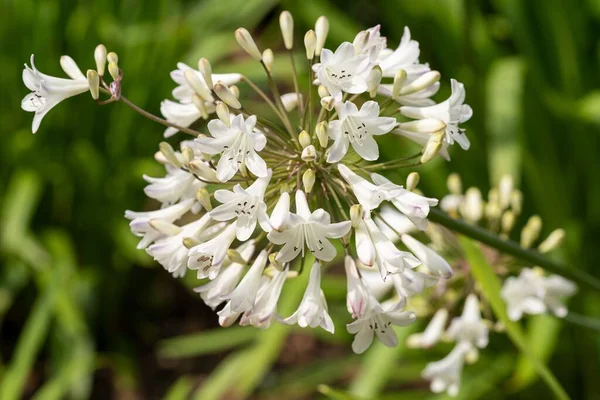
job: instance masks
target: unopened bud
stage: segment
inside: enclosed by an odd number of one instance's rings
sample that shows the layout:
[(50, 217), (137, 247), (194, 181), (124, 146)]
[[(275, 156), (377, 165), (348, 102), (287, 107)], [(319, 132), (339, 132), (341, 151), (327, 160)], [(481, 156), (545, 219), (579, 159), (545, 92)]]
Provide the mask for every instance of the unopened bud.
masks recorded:
[(446, 123), (438, 119), (429, 119), (424, 119), (411, 121), (407, 122), (403, 122), (398, 125), (398, 129), (402, 131), (407, 131), (421, 133), (436, 133), (441, 131), (445, 131), (446, 127)]
[(214, 99), (205, 83), (201, 80), (196, 71), (192, 69), (184, 71), (184, 77), (187, 83), (195, 93), (199, 95), (202, 99), (209, 102), (213, 102)]
[(177, 168), (181, 168), (181, 164), (174, 151), (174, 150), (170, 144), (166, 142), (160, 142), (159, 147), (160, 151), (169, 162), (171, 164), (175, 167)]
[(215, 171), (208, 167), (203, 161), (196, 159), (198, 160), (193, 160), (188, 163), (188, 167), (191, 172), (199, 177), (211, 182), (218, 182)]
[(298, 105), (298, 103), (302, 101), (302, 95), (294, 92), (290, 93), (286, 93), (281, 96), (281, 100), (285, 110), (289, 112), (295, 109)]
[(250, 33), (244, 28), (238, 28), (235, 32), (235, 37), (239, 45), (253, 58), (257, 61), (262, 61), (262, 55), (255, 43)]
[(420, 76), (410, 83), (409, 83), (401, 88), (399, 94), (402, 96), (414, 93), (427, 88), (439, 81), (441, 77), (440, 73), (437, 71), (429, 71)]
[(353, 42), (354, 47), (355, 51), (355, 55), (361, 53), (364, 47), (365, 47), (369, 40), (370, 35), (368, 31), (360, 31), (356, 36)]
[(303, 149), (301, 156), (302, 160), (309, 162), (315, 160), (317, 156), (315, 147), (313, 145), (309, 145)]
[(455, 173), (453, 173), (448, 176), (447, 181), (447, 186), (451, 194), (458, 195), (462, 194), (462, 182), (459, 174)]
[(182, 240), (182, 244), (188, 249), (190, 249), (202, 243), (198, 240), (192, 237), (184, 237)]
[(94, 53), (94, 57), (97, 69), (98, 75), (103, 76), (105, 72), (106, 65), (107, 59), (107, 51), (106, 47), (102, 44), (99, 44), (95, 49)]
[(198, 68), (204, 80), (205, 84), (207, 88), (211, 88), (215, 85), (214, 84), (212, 80), (212, 68), (210, 62), (205, 58), (201, 58), (198, 62)]
[(192, 97), (192, 102), (200, 112), (201, 117), (204, 119), (208, 119), (208, 112), (206, 107), (205, 102), (198, 94), (194, 93)]
[(329, 22), (325, 16), (321, 16), (317, 19), (315, 27), (316, 40), (315, 55), (320, 56), (325, 44), (329, 29)]
[(482, 218), (483, 214), (483, 205), (481, 193), (478, 188), (472, 187), (466, 191), (464, 200), (461, 204), (460, 211), (463, 217), (468, 221), (473, 223), (477, 222)]
[(511, 210), (517, 215), (521, 214), (522, 208), (523, 196), (521, 191), (517, 189), (515, 189), (512, 193), (510, 202), (511, 206)]
[(99, 76), (97, 71), (91, 69), (87, 71), (87, 78), (90, 90), (91, 95), (94, 100), (97, 100), (99, 97)]
[(240, 253), (240, 252), (234, 249), (228, 249), (226, 255), (227, 253), (227, 258), (233, 263), (244, 265), (246, 265), (248, 261), (244, 259)]
[(240, 96), (240, 92), (239, 88), (235, 85), (233, 85), (229, 87), (229, 89), (231, 92), (235, 97), (235, 98), (239, 100)]
[(340, 238), (340, 241), (345, 248), (346, 248), (350, 245), (351, 241), (352, 231), (351, 229), (347, 234)]
[(407, 176), (406, 188), (408, 191), (412, 191), (416, 188), (418, 184), (420, 179), (420, 175), (416, 172), (412, 172)]
[(498, 200), (500, 208), (503, 210), (510, 206), (510, 200), (512, 192), (513, 192), (514, 184), (513, 178), (509, 175), (504, 175), (501, 179), (498, 186), (498, 190), (499, 196)]
[(212, 205), (210, 199), (210, 194), (207, 189), (204, 187), (197, 190), (195, 195), (199, 203), (203, 206), (205, 210), (210, 211), (212, 210)]
[(161, 151), (157, 151), (154, 155), (154, 159), (161, 164), (165, 165), (170, 163), (168, 161), (166, 158), (165, 158)]
[(485, 214), (486, 218), (490, 221), (496, 221), (500, 219), (501, 217), (502, 211), (499, 206), (497, 202), (488, 202), (485, 206)]
[(265, 66), (269, 72), (272, 72), (272, 68), (274, 60), (274, 55), (272, 50), (268, 48), (263, 51), (262, 56), (262, 60)]
[(312, 191), (315, 181), (315, 174), (313, 170), (309, 169), (304, 172), (302, 178), (304, 190), (306, 193), (310, 193)]
[(276, 252), (269, 254), (269, 257), (268, 257), (270, 264), (280, 271), (284, 270), (283, 269), (284, 264), (280, 262), (276, 259), (278, 254), (278, 252)]
[(161, 219), (151, 219), (148, 224), (155, 230), (159, 232), (164, 235), (171, 236), (175, 236), (181, 232), (182, 228), (175, 225), (165, 220)]
[(113, 79), (113, 80), (117, 80), (119, 77), (119, 69), (118, 64), (113, 62), (109, 62), (108, 65), (108, 69), (109, 73)]
[(293, 47), (294, 23), (292, 15), (289, 11), (284, 11), (280, 14), (279, 21), (280, 27), (286, 50), (291, 50)]
[(382, 71), (380, 66), (375, 66), (369, 73), (367, 80), (367, 90), (371, 98), (374, 98), (377, 94), (381, 82), (382, 76)]
[(515, 216), (513, 212), (509, 210), (503, 213), (501, 221), (501, 226), (502, 232), (508, 234), (513, 228), (516, 220)]
[(465, 360), (467, 363), (468, 364), (473, 364), (477, 362), (479, 358), (479, 352), (477, 348), (473, 347), (466, 353)]
[(316, 125), (315, 132), (320, 145), (322, 148), (326, 148), (328, 144), (328, 125), (326, 121), (323, 121)]
[(335, 104), (335, 100), (334, 97), (330, 96), (322, 97), (320, 102), (323, 108), (324, 108), (328, 111), (330, 111), (334, 108)]
[(216, 113), (219, 119), (228, 127), (230, 127), (231, 121), (230, 116), (230, 112), (228, 106), (223, 102), (219, 102), (216, 107)]
[(303, 148), (304, 148), (311, 144), (311, 138), (309, 134), (304, 130), (299, 134), (299, 142), (302, 147)]
[(109, 63), (113, 63), (118, 64), (118, 56), (115, 52), (111, 52), (107, 54), (107, 59)]
[(312, 60), (314, 58), (317, 40), (315, 32), (312, 30), (310, 30), (305, 34), (304, 41), (306, 52), (306, 56), (308, 60)]
[(530, 217), (525, 226), (521, 232), (521, 246), (525, 248), (530, 248), (534, 242), (538, 239), (542, 228), (542, 221), (540, 217), (536, 215)]
[(230, 90), (221, 80), (214, 85), (214, 90), (218, 97), (225, 103), (230, 107), (237, 109), (241, 109), (241, 104), (234, 94)]
[(565, 235), (565, 230), (560, 228), (551, 232), (549, 236), (539, 245), (538, 250), (542, 253), (546, 253), (551, 251), (555, 249), (560, 246), (564, 239)]
[(393, 83), (392, 92), (392, 98), (395, 99), (400, 95), (401, 91), (402, 88), (407, 77), (407, 72), (403, 69), (399, 69), (395, 75)]
[(444, 137), (444, 132), (441, 132), (431, 135), (427, 143), (420, 160), (421, 163), (424, 164), (429, 161), (436, 156), (438, 152), (442, 149), (443, 145), (442, 141)]
[(363, 216), (363, 209), (361, 205), (359, 204), (355, 204), (351, 206), (350, 211), (350, 217), (353, 228), (357, 228), (362, 220)]
[(319, 85), (318, 88), (318, 94), (320, 98), (327, 97), (325, 96), (330, 96), (330, 93), (327, 88), (323, 85)]

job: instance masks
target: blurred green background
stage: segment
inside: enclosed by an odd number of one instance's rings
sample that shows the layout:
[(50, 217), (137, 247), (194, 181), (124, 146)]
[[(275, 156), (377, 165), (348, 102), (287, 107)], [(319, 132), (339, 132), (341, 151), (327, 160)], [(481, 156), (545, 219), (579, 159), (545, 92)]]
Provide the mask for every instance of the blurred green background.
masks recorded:
[[(32, 115), (20, 110), (20, 99), (28, 92), (21, 81), (22, 66), (34, 52), (39, 70), (60, 77), (59, 56), (71, 55), (83, 70), (93, 67), (93, 48), (100, 42), (119, 55), (125, 73), (124, 94), (146, 109), (158, 114), (160, 100), (168, 98), (174, 85), (168, 74), (179, 60), (194, 65), (200, 56), (208, 57), (219, 72), (242, 71), (264, 85), (258, 67), (237, 48), (232, 31), (242, 25), (257, 35), (260, 47), (280, 48), (278, 12), (286, 8), (294, 14), (298, 39), (322, 13), (331, 20), (328, 48), (353, 38), (358, 31), (379, 23), (390, 47), (397, 44), (406, 24), (421, 45), (421, 59), (442, 73), (444, 81), (438, 101), (448, 94), (450, 76), (464, 82), (474, 117), (465, 125), (473, 145), (468, 153), (453, 148), (451, 164), (438, 160), (421, 169), (421, 188), (430, 196), (444, 196), (447, 173), (459, 171), (465, 184), (486, 190), (505, 173), (513, 174), (525, 194), (525, 216), (538, 212), (544, 220), (544, 233), (563, 226), (569, 235), (560, 257), (573, 267), (598, 275), (600, 252), (600, 0), (497, 0), (355, 1), (327, 0), (278, 1), (274, 0), (112, 1), (2, 0), (0, 6), (0, 399), (120, 398), (275, 399), (317, 398), (316, 385), (327, 384), (362, 398), (436, 398), (418, 375), (426, 362), (441, 358), (448, 348), (430, 351), (389, 350), (377, 343), (361, 357), (351, 354), (344, 307), (345, 283), (342, 276), (328, 277), (324, 283), (337, 328), (335, 336), (280, 326), (264, 331), (242, 328), (217, 329), (216, 317), (189, 288), (198, 285), (191, 273), (185, 281), (176, 281), (136, 247), (123, 215), (125, 209), (146, 210), (157, 206), (144, 197), (142, 174), (161, 176), (162, 168), (151, 159), (164, 130), (119, 104), (97, 107), (86, 94), (69, 100), (48, 113), (37, 136), (30, 132)], [(530, 349), (546, 361), (573, 399), (600, 399), (600, 336), (582, 328), (542, 317), (529, 319)], [(477, 366), (466, 368), (460, 399), (549, 398), (549, 390), (523, 363), (507, 337), (495, 334)], [(580, 294), (569, 305), (581, 314), (600, 316), (599, 296)], [(396, 141), (385, 150), (385, 159), (407, 151), (408, 142)], [(282, 301), (283, 310), (297, 305), (292, 288)], [(276, 62), (275, 75), (285, 77), (284, 64)]]

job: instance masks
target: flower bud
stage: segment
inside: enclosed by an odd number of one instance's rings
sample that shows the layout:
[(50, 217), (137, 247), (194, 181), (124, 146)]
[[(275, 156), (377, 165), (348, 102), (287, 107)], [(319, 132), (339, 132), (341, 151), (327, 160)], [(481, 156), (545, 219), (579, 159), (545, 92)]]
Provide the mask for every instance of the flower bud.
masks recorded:
[(269, 259), (270, 264), (276, 268), (277, 270), (282, 271), (283, 269), (284, 264), (278, 261), (276, 258), (278, 254), (278, 252), (274, 252), (274, 253), (269, 254), (268, 261)]
[(399, 96), (403, 85), (406, 80), (407, 76), (407, 72), (403, 69), (399, 69), (395, 75), (393, 83), (392, 92), (392, 98), (395, 99)]
[(90, 92), (93, 99), (96, 100), (99, 98), (99, 76), (97, 71), (91, 69), (87, 71), (87, 78), (90, 89)]
[(227, 253), (227, 258), (233, 263), (241, 264), (242, 265), (246, 265), (247, 261), (243, 258), (239, 251), (238, 251), (234, 249), (228, 249), (226, 255)]
[(304, 148), (311, 144), (311, 138), (309, 134), (304, 130), (299, 134), (299, 142), (302, 147), (303, 148)]
[(183, 229), (165, 220), (161, 219), (151, 219), (148, 224), (154, 229), (162, 234), (169, 236), (173, 236), (179, 234), (181, 231)]
[(302, 160), (306, 161), (307, 162), (313, 161), (315, 160), (317, 156), (315, 147), (312, 145), (308, 145), (310, 146), (305, 147), (301, 155)]
[(539, 245), (538, 250), (542, 253), (546, 253), (551, 251), (559, 247), (564, 239), (565, 235), (565, 230), (560, 228), (551, 232), (549, 236)]
[(181, 164), (174, 151), (174, 150), (170, 144), (166, 142), (160, 142), (159, 147), (160, 150), (164, 157), (168, 160), (170, 164), (177, 168), (181, 168)]
[(205, 83), (201, 81), (196, 71), (191, 69), (184, 71), (184, 77), (187, 83), (195, 93), (199, 95), (203, 100), (210, 102), (214, 102), (214, 99)]
[(113, 80), (117, 80), (119, 77), (119, 68), (116, 62), (109, 62), (108, 65), (108, 69), (109, 73), (113, 79)]
[(244, 28), (238, 28), (235, 32), (235, 37), (239, 45), (253, 58), (257, 61), (262, 61), (262, 55), (255, 43), (250, 33)]
[(190, 249), (202, 243), (199, 240), (192, 237), (184, 237), (182, 240), (182, 244), (188, 249)]
[(303, 185), (305, 193), (309, 193), (311, 192), (315, 182), (315, 174), (313, 170), (309, 169), (304, 172), (304, 173), (302, 177)]
[(407, 176), (406, 189), (409, 191), (413, 191), (417, 186), (419, 182), (420, 178), (418, 172), (412, 172)]
[(200, 112), (202, 118), (206, 120), (209, 116), (207, 110), (205, 103), (205, 102), (198, 94), (194, 93), (192, 97), (192, 102)]
[(370, 35), (368, 31), (363, 30), (358, 33), (355, 38), (353, 42), (354, 47), (355, 51), (355, 55), (361, 53), (364, 47), (365, 47), (369, 40)]
[(218, 182), (215, 171), (206, 165), (203, 161), (199, 160), (192, 160), (188, 162), (188, 167), (191, 172), (199, 177), (211, 182)]
[(157, 151), (154, 155), (154, 159), (158, 162), (163, 165), (169, 164), (168, 160), (165, 158), (161, 151)]
[(262, 59), (264, 64), (266, 68), (269, 72), (272, 72), (272, 68), (274, 60), (274, 55), (272, 50), (268, 48), (263, 51), (262, 55)]
[(530, 248), (534, 242), (538, 239), (542, 228), (542, 221), (540, 217), (536, 215), (531, 216), (523, 229), (521, 233), (521, 246), (525, 248)]
[(230, 116), (230, 112), (228, 106), (223, 102), (219, 102), (216, 107), (216, 113), (219, 119), (228, 127), (230, 127), (231, 121)]
[(222, 81), (218, 81), (214, 86), (214, 90), (218, 97), (225, 103), (230, 107), (237, 109), (241, 109), (241, 104), (234, 94)]
[(350, 217), (353, 228), (357, 228), (362, 220), (363, 216), (363, 209), (361, 205), (359, 204), (355, 204), (350, 207)]
[(203, 206), (205, 210), (210, 211), (212, 210), (212, 205), (210, 199), (210, 195), (208, 191), (205, 187), (204, 187), (197, 190), (195, 195), (199, 203)]
[(473, 223), (477, 222), (482, 218), (483, 212), (483, 203), (481, 193), (478, 188), (472, 187), (466, 191), (464, 200), (461, 204), (460, 211), (463, 217), (468, 221)]
[(436, 156), (438, 152), (442, 149), (443, 144), (442, 143), (445, 134), (443, 131), (431, 135), (428, 141), (421, 157), (420, 162), (424, 164), (429, 161)]
[(501, 178), (498, 187), (498, 199), (499, 207), (503, 210), (509, 207), (511, 195), (513, 191), (514, 185), (513, 179), (510, 175), (506, 175)]
[(329, 22), (325, 16), (320, 16), (316, 22), (315, 28), (315, 32), (317, 40), (316, 39), (315, 55), (320, 56), (326, 40), (328, 34), (329, 28)]
[(200, 58), (199, 62), (198, 63), (198, 68), (204, 80), (205, 84), (207, 88), (211, 88), (215, 85), (214, 84), (212, 80), (212, 68), (210, 62), (205, 58)]
[(456, 173), (453, 173), (448, 176), (447, 181), (447, 185), (449, 190), (451, 194), (458, 195), (462, 194), (462, 184), (461, 180), (460, 175)]
[(240, 91), (238, 87), (239, 86), (233, 85), (229, 87), (229, 89), (231, 92), (235, 97), (235, 98), (239, 100), (240, 96)]
[(441, 77), (440, 73), (437, 71), (429, 71), (420, 76), (416, 79), (410, 83), (404, 86), (400, 90), (399, 95), (403, 96), (409, 94), (414, 93), (427, 88), (439, 81)]
[(106, 65), (107, 59), (107, 51), (106, 47), (102, 44), (99, 44), (95, 49), (94, 53), (94, 57), (97, 69), (98, 75), (103, 76), (105, 72)]
[(377, 65), (370, 71), (367, 80), (367, 90), (371, 98), (374, 98), (377, 94), (381, 82), (382, 76), (382, 72), (381, 67)]
[(334, 97), (330, 96), (322, 97), (320, 102), (323, 108), (324, 108), (328, 111), (330, 111), (334, 108), (335, 104), (335, 100)]
[(285, 110), (289, 112), (295, 109), (298, 105), (298, 103), (302, 101), (302, 95), (294, 92), (290, 93), (286, 93), (281, 96), (281, 100)]
[(421, 133), (434, 133), (445, 130), (446, 126), (445, 122), (437, 119), (432, 119), (428, 118), (426, 119), (416, 120), (407, 122), (403, 122), (398, 125), (398, 129), (402, 131), (407, 131)]
[(308, 60), (312, 60), (314, 58), (316, 46), (317, 39), (314, 31), (313, 30), (309, 30), (305, 35), (304, 40), (304, 42), (306, 50), (306, 56)]
[(109, 63), (113, 63), (118, 64), (118, 56), (115, 52), (111, 52), (107, 54), (107, 59)]
[(509, 210), (503, 213), (501, 220), (501, 226), (502, 232), (507, 234), (513, 229), (514, 225), (516, 219), (514, 213)]
[(521, 191), (517, 189), (516, 189), (512, 192), (510, 201), (511, 205), (511, 209), (515, 214), (516, 215), (520, 215), (522, 208), (523, 196)]
[(294, 22), (291, 13), (288, 11), (284, 11), (280, 14), (279, 21), (280, 27), (286, 50), (291, 50), (293, 47)]
[(190, 147), (184, 147), (182, 151), (181, 152), (182, 158), (182, 162), (187, 165), (187, 164), (194, 159), (194, 152), (192, 148)]
[(318, 94), (320, 98), (327, 97), (325, 96), (330, 96), (330, 94), (328, 90), (325, 86), (321, 85), (319, 85), (318, 88)]
[(477, 348), (473, 347), (466, 353), (465, 358), (465, 360), (467, 364), (473, 364), (477, 362), (479, 358), (479, 351)]
[(316, 125), (315, 132), (320, 145), (322, 148), (326, 148), (328, 144), (328, 124), (325, 120)]

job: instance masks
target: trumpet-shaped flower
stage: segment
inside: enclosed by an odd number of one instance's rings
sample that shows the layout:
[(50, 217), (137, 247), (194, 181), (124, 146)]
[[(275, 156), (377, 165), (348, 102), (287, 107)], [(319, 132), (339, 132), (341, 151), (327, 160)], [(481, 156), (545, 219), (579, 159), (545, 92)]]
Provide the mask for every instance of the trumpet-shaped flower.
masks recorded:
[(276, 317), (277, 313), (277, 304), (285, 281), (289, 270), (286, 268), (281, 271), (278, 271), (270, 281), (264, 285), (264, 289), (260, 290), (256, 298), (255, 303), (252, 308), (244, 313), (241, 318), (240, 325), (250, 325), (264, 329), (268, 328)]
[(434, 250), (415, 239), (409, 235), (404, 234), (400, 237), (402, 241), (407, 247), (421, 262), (432, 274), (447, 279), (451, 277), (453, 273), (452, 269), (448, 262), (438, 254)]
[(434, 346), (442, 337), (448, 317), (448, 311), (444, 308), (440, 308), (434, 315), (424, 331), (421, 333), (411, 335), (408, 339), (408, 343), (410, 347), (419, 348), (428, 348)]
[(251, 116), (246, 119), (241, 115), (237, 115), (231, 121), (231, 126), (228, 126), (220, 120), (216, 119), (209, 122), (208, 127), (212, 137), (203, 137), (196, 139), (199, 146), (202, 151), (209, 154), (222, 154), (218, 163), (216, 173), (218, 179), (223, 182), (229, 181), (244, 164), (252, 173), (258, 177), (266, 177), (268, 173), (266, 163), (257, 153), (265, 147), (266, 143), (265, 135), (261, 132), (255, 129), (256, 120), (256, 116)]
[(354, 45), (348, 42), (344, 42), (338, 47), (334, 53), (328, 49), (323, 49), (321, 53), (321, 62), (314, 65), (313, 68), (320, 83), (326, 87), (331, 95), (336, 98), (341, 98), (342, 92), (357, 94), (367, 91), (367, 84), (366, 80), (369, 72), (370, 58), (366, 55), (356, 55)]
[(303, 191), (297, 191), (295, 196), (296, 214), (289, 214), (289, 222), (283, 231), (272, 230), (268, 235), (268, 239), (275, 244), (283, 245), (277, 256), (277, 261), (284, 262), (288, 262), (292, 260), (301, 253), (304, 254), (305, 243), (310, 252), (314, 254), (317, 259), (324, 261), (330, 261), (335, 257), (336, 253), (335, 247), (329, 242), (328, 238), (340, 238), (350, 231), (351, 225), (350, 221), (346, 221), (332, 224), (330, 216), (327, 212), (322, 209), (318, 209), (311, 213), (305, 195)]
[(450, 338), (459, 342), (467, 342), (480, 348), (486, 347), (488, 343), (488, 329), (486, 325), (482, 320), (479, 308), (479, 302), (475, 294), (470, 294), (466, 299), (462, 314), (461, 316), (453, 319), (448, 329), (448, 335)]
[(222, 264), (231, 245), (236, 237), (236, 225), (232, 223), (227, 226), (221, 233), (210, 240), (193, 247), (189, 250), (188, 267), (193, 270), (197, 270), (197, 278), (202, 279), (207, 277), (212, 280), (216, 278), (220, 271)]
[(165, 205), (170, 205), (189, 198), (194, 198), (196, 191), (206, 185), (198, 180), (191, 174), (187, 172), (170, 165), (166, 165), (167, 176), (160, 178), (156, 178), (145, 175), (143, 177), (149, 184), (144, 189), (144, 193), (149, 197), (159, 201)]
[(434, 362), (428, 363), (422, 374), (424, 378), (431, 380), (431, 390), (436, 393), (440, 393), (446, 391), (449, 395), (453, 397), (457, 396), (459, 391), (462, 372), (466, 355), (471, 350), (472, 346), (467, 342), (459, 342), (449, 354), (444, 359)]

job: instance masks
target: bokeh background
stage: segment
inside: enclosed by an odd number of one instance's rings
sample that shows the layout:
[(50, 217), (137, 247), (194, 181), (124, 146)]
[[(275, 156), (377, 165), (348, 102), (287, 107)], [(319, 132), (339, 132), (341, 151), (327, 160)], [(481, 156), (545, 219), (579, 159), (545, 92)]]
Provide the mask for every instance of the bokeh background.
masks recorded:
[[(435, 161), (420, 169), (422, 188), (428, 195), (440, 197), (446, 193), (445, 180), (449, 172), (460, 172), (465, 184), (487, 190), (505, 173), (512, 174), (525, 194), (525, 216), (537, 213), (544, 219), (544, 233), (563, 226), (569, 234), (559, 257), (570, 265), (599, 276), (600, 242), (600, 1), (594, 0), (423, 0), (419, 1), (265, 0), (108, 0), (102, 1), (2, 0), (0, 8), (0, 399), (9, 400), (21, 398), (172, 399), (320, 399), (315, 387), (324, 383), (360, 398), (401, 399), (434, 398), (418, 375), (426, 362), (441, 358), (449, 349), (429, 351), (385, 348), (378, 343), (362, 356), (351, 354), (350, 337), (340, 322), (334, 335), (279, 326), (264, 331), (242, 328), (217, 329), (216, 317), (190, 289), (198, 284), (192, 273), (181, 282), (173, 279), (143, 252), (135, 251), (136, 238), (129, 233), (124, 209), (145, 210), (156, 207), (143, 196), (141, 174), (160, 176), (163, 169), (152, 160), (163, 129), (116, 103), (98, 108), (86, 94), (69, 100), (48, 113), (37, 136), (30, 133), (31, 115), (20, 110), (20, 100), (27, 92), (21, 80), (22, 65), (35, 52), (37, 68), (48, 74), (60, 76), (59, 55), (70, 54), (84, 70), (93, 67), (93, 48), (101, 42), (118, 54), (125, 73), (124, 94), (155, 114), (174, 86), (168, 75), (178, 60), (194, 65), (200, 56), (208, 57), (217, 71), (244, 71), (256, 81), (264, 83), (259, 67), (237, 48), (232, 31), (242, 25), (257, 35), (260, 47), (282, 48), (277, 18), (283, 8), (293, 12), (299, 37), (322, 14), (330, 18), (329, 48), (354, 37), (358, 31), (379, 23), (390, 46), (397, 44), (406, 24), (421, 45), (421, 59), (442, 73), (445, 83), (438, 99), (447, 96), (450, 76), (464, 82), (475, 115), (466, 126), (473, 145), (468, 153), (453, 148), (453, 162)], [(529, 319), (527, 327), (531, 350), (547, 363), (573, 399), (600, 399), (600, 337), (595, 332), (547, 317)], [(477, 366), (466, 368), (460, 399), (549, 398), (550, 393), (505, 336), (495, 334)], [(323, 281), (335, 321), (345, 321), (343, 275)], [(583, 314), (600, 316), (599, 296), (580, 294), (571, 301), (570, 308)], [(411, 144), (398, 140), (385, 147), (384, 159), (404, 154)], [(290, 73), (276, 60), (275, 72), (281, 79)]]

